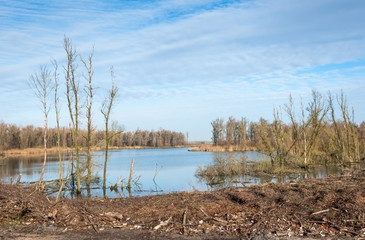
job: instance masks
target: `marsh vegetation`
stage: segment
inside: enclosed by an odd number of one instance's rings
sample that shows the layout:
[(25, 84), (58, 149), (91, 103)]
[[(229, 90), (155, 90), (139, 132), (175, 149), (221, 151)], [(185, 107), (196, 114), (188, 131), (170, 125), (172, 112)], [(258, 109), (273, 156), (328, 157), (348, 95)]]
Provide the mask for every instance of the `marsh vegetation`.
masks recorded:
[[(358, 125), (354, 119), (355, 114), (353, 109), (348, 106), (346, 98), (342, 92), (334, 97), (330, 91), (326, 97), (313, 89), (311, 98), (305, 105), (301, 100), (299, 104), (295, 104), (294, 100), (290, 95), (288, 104), (278, 107), (274, 107), (273, 112), (273, 121), (271, 122), (262, 118), (257, 122), (249, 122), (245, 117), (240, 120), (230, 117), (225, 123), (223, 119), (217, 119), (211, 122), (212, 128), (212, 140), (214, 145), (224, 147), (227, 149), (238, 146), (242, 148), (254, 148), (268, 157), (270, 164), (271, 172), (280, 172), (291, 171), (292, 166), (306, 168), (314, 164), (323, 164), (334, 163), (338, 164), (355, 163), (363, 162), (365, 158), (365, 121)], [(299, 105), (299, 111), (295, 110)]]

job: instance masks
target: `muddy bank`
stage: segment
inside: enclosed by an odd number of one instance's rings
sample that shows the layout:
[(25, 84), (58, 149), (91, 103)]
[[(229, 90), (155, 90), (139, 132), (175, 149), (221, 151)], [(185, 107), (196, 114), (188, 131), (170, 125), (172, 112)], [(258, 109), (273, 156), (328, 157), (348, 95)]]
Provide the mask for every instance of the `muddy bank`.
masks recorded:
[(266, 184), (258, 186), (242, 187), (232, 187), (216, 191), (167, 194), (163, 195), (118, 199), (64, 199), (56, 203), (54, 198), (45, 196), (31, 188), (26, 189), (12, 185), (0, 184), (0, 238), (15, 237), (21, 239), (25, 236), (36, 234), (33, 239), (40, 238), (64, 239), (73, 236), (78, 239), (88, 239), (117, 238), (125, 234), (125, 239), (141, 238), (174, 239), (237, 239), (241, 238), (268, 239), (289, 238), (287, 237), (311, 238), (330, 237), (351, 239), (365, 237), (365, 170), (345, 175), (319, 179), (309, 179), (298, 182), (293, 182), (281, 184)]

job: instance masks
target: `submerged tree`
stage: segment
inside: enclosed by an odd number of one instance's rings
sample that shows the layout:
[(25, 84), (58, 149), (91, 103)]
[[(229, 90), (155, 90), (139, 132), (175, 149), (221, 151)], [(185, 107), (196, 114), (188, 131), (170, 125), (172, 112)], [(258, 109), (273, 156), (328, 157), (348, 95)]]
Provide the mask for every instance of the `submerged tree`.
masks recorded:
[(329, 137), (331, 141), (330, 151), (333, 156), (339, 161), (349, 161), (351, 162), (360, 160), (360, 152), (358, 131), (356, 125), (354, 121), (354, 113), (353, 109), (351, 114), (349, 111), (347, 101), (342, 91), (341, 90), (341, 94), (337, 96), (337, 101), (341, 116), (340, 120), (336, 119), (335, 112), (334, 98), (329, 91), (328, 98), (328, 102), (330, 113), (331, 113), (330, 117), (333, 127), (334, 134), (329, 133)]
[(77, 193), (81, 193), (80, 182), (80, 178), (79, 155), (79, 148), (78, 144), (79, 140), (79, 126), (80, 104), (79, 81), (75, 75), (76, 67), (76, 59), (77, 55), (75, 50), (73, 49), (71, 41), (69, 38), (65, 37), (64, 40), (64, 48), (66, 52), (67, 56), (67, 66), (63, 68), (65, 69), (66, 91), (67, 102), (73, 130), (73, 138), (74, 148), (76, 156), (76, 167), (77, 189)]
[(82, 57), (81, 60), (87, 72), (87, 76), (83, 76), (87, 80), (88, 84), (85, 90), (86, 92), (87, 98), (86, 102), (87, 116), (87, 135), (86, 139), (87, 151), (87, 177), (86, 186), (90, 188), (91, 176), (91, 138), (93, 130), (92, 121), (92, 109), (94, 92), (93, 91), (92, 80), (94, 72), (92, 63), (93, 59), (94, 47), (86, 62)]
[(108, 92), (102, 104), (101, 112), (104, 118), (105, 124), (105, 160), (104, 165), (103, 186), (104, 190), (106, 187), (106, 173), (108, 157), (108, 153), (109, 145), (111, 137), (109, 135), (109, 126), (110, 114), (115, 103), (116, 99), (118, 95), (118, 89), (114, 84), (114, 72), (112, 67), (111, 66), (110, 71), (112, 82), (112, 87)]
[(307, 109), (309, 113), (306, 125), (308, 132), (308, 137), (306, 140), (307, 144), (306, 149), (306, 154), (309, 162), (313, 160), (313, 156), (316, 144), (318, 140), (320, 133), (324, 126), (325, 117), (329, 110), (329, 108), (324, 99), (322, 95), (316, 90), (312, 90), (312, 99), (309, 103)]
[(59, 161), (60, 166), (59, 179), (59, 184), (61, 187), (63, 176), (63, 168), (61, 151), (60, 146), (61, 139), (60, 126), (60, 111), (59, 100), (58, 91), (59, 87), (58, 76), (58, 65), (56, 61), (54, 60), (53, 59), (52, 63), (54, 67), (54, 103), (56, 119), (56, 123), (57, 141), (57, 146)]
[(53, 87), (52, 82), (51, 76), (51, 72), (49, 71), (47, 66), (43, 65), (40, 68), (38, 72), (36, 72), (30, 76), (29, 83), (30, 85), (33, 89), (35, 94), (39, 99), (42, 105), (42, 111), (44, 115), (44, 136), (43, 140), (44, 148), (44, 160), (41, 173), (40, 181), (39, 183), (41, 184), (43, 180), (44, 169), (45, 169), (47, 158), (47, 140), (48, 118), (48, 114), (50, 110), (50, 108), (48, 104), (47, 106), (48, 99)]

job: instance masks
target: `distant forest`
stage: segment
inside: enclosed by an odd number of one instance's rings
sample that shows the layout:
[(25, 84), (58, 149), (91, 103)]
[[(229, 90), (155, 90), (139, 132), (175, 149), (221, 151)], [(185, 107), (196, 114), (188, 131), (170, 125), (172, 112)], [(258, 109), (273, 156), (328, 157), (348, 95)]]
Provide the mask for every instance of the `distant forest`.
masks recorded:
[[(161, 129), (157, 131), (137, 130), (134, 132), (115, 132), (111, 131), (111, 136), (110, 145), (114, 147), (136, 146), (157, 147), (172, 147), (185, 144), (185, 135), (182, 133)], [(40, 147), (43, 147), (44, 128), (40, 127), (35, 127), (31, 125), (24, 127), (20, 127), (13, 124), (8, 124), (0, 122), (0, 150), (20, 149)], [(60, 128), (60, 146), (65, 147), (73, 147), (73, 143), (72, 128)], [(92, 146), (104, 147), (105, 143), (105, 131), (93, 131), (91, 140)], [(47, 136), (47, 147), (57, 147), (57, 128), (49, 128)], [(87, 130), (80, 130), (79, 135), (79, 145), (86, 148), (87, 144), (86, 138), (87, 136)]]

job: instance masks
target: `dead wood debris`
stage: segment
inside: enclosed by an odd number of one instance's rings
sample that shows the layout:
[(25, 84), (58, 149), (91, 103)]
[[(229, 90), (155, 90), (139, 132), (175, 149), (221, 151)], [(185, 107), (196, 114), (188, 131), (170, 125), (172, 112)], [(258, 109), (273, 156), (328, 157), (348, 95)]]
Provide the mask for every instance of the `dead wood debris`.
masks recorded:
[(205, 234), (231, 235), (245, 237), (260, 233), (268, 233), (278, 237), (289, 236), (365, 238), (365, 191), (363, 187), (365, 183), (365, 170), (345, 176), (340, 176), (318, 179), (312, 179), (284, 184), (267, 184), (263, 186), (233, 187), (216, 191), (171, 194), (121, 199), (64, 199), (57, 201), (52, 197), (48, 198), (32, 188), (26, 188), (15, 185), (0, 184), (0, 224), (4, 226), (13, 222), (26, 225), (48, 224), (59, 227), (64, 231), (88, 229), (97, 232), (110, 228), (143, 229), (158, 232), (168, 232), (188, 235)]

